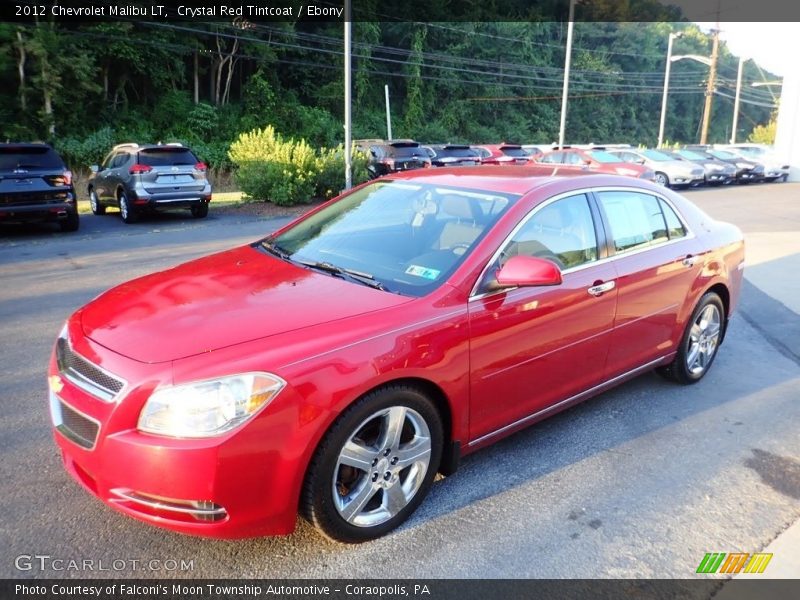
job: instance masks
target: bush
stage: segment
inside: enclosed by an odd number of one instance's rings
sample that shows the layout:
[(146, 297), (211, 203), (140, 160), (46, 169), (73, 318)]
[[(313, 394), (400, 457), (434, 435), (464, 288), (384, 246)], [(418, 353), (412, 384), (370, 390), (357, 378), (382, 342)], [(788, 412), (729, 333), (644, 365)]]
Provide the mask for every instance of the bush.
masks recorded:
[(99, 164), (115, 143), (115, 136), (113, 130), (109, 127), (104, 127), (83, 138), (69, 137), (60, 138), (55, 143), (55, 147), (73, 171), (82, 171), (87, 169), (90, 165)]
[[(315, 198), (329, 199), (345, 187), (343, 146), (331, 149), (323, 148), (316, 152), (305, 140), (285, 140), (270, 126), (263, 128), (244, 133), (231, 145), (228, 157), (237, 167), (236, 180), (242, 191), (249, 199), (270, 201), (281, 206), (310, 202)], [(353, 151), (353, 183), (358, 184), (368, 180), (366, 155)]]

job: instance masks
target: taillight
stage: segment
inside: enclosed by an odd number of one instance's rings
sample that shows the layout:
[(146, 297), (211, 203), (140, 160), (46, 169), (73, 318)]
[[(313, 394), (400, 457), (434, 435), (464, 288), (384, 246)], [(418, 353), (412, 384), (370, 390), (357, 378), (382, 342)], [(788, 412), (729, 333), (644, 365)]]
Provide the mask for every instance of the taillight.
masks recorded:
[(196, 170), (205, 172), (207, 170), (207, 166), (206, 163), (202, 162), (198, 162), (194, 165), (194, 169)]
[(132, 166), (129, 170), (129, 174), (140, 174), (149, 172), (152, 170), (152, 166), (137, 163)]

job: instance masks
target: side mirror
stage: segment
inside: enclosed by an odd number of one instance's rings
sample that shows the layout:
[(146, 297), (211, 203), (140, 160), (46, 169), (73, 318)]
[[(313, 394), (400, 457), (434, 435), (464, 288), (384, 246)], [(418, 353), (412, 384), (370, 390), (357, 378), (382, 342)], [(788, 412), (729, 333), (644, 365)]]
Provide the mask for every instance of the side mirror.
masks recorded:
[(645, 164), (645, 160), (641, 158), (640, 158), (636, 160), (637, 165), (638, 164), (643, 165)]
[(542, 258), (521, 255), (510, 258), (496, 273), (498, 288), (515, 287), (552, 286), (562, 284), (562, 277), (560, 269), (554, 262)]

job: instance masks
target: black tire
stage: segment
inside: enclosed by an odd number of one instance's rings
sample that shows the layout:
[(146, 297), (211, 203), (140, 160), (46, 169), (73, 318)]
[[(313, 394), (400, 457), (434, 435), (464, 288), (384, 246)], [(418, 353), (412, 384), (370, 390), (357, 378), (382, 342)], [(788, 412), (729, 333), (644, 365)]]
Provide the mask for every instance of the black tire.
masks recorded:
[(122, 189), (118, 194), (119, 207), (122, 220), (127, 224), (131, 224), (137, 222), (139, 218), (139, 215), (131, 204), (125, 192)]
[(75, 211), (68, 211), (66, 219), (60, 221), (59, 224), (60, 230), (63, 232), (73, 232), (78, 230), (79, 228), (80, 221), (78, 213), (76, 209)]
[(209, 205), (206, 203), (198, 203), (191, 206), (191, 213), (192, 217), (197, 218), (203, 218), (207, 217), (209, 210)]
[[(710, 368), (718, 352), (719, 346), (724, 336), (726, 323), (724, 305), (719, 295), (713, 292), (707, 292), (701, 298), (687, 323), (686, 328), (681, 339), (678, 351), (672, 362), (668, 365), (658, 368), (657, 372), (666, 378), (685, 385), (696, 383), (702, 379)], [(711, 313), (715, 310), (718, 317), (718, 327), (714, 341), (713, 348), (710, 352), (700, 352), (707, 357), (702, 365), (697, 365), (692, 359), (693, 351), (697, 350), (696, 327), (701, 316), (708, 309)], [(690, 368), (690, 363), (696, 364), (694, 368)], [(705, 328), (700, 331), (706, 331), (710, 325)]]
[(89, 188), (90, 205), (93, 215), (104, 215), (106, 212), (106, 208), (101, 202), (93, 188)]
[[(300, 504), (300, 513), (327, 537), (345, 543), (359, 543), (380, 537), (397, 527), (411, 515), (427, 494), (439, 467), (443, 444), (443, 432), (441, 418), (434, 404), (419, 390), (409, 385), (391, 385), (369, 393), (344, 412), (333, 424), (317, 448), (306, 473)], [(340, 459), (346, 444), (356, 444), (363, 452), (365, 469), (341, 463)], [(396, 446), (386, 441), (390, 434), (390, 415), (402, 414), (402, 428)], [(420, 447), (424, 448), (426, 438), (429, 445), (428, 462), (424, 472), (420, 465)], [(414, 455), (415, 462), (407, 466), (398, 463), (393, 453)], [(352, 521), (363, 520), (359, 523), (348, 521), (344, 515), (352, 502), (360, 507), (353, 510)], [(390, 507), (392, 496), (396, 499), (400, 493), (401, 502)], [(422, 422), (427, 430), (429, 436), (419, 435)]]
[(654, 179), (655, 183), (662, 186), (667, 187), (670, 185), (668, 176), (662, 172), (656, 172)]

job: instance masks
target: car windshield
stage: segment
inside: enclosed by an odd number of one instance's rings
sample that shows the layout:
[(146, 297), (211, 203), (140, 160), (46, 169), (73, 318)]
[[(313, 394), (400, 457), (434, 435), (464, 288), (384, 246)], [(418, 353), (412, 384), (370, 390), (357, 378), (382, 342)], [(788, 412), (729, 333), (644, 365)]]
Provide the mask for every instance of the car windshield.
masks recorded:
[(195, 165), (198, 161), (194, 154), (188, 148), (175, 147), (163, 147), (143, 150), (139, 152), (138, 163), (154, 167), (162, 166)]
[(39, 147), (35, 146), (31, 147), (19, 146), (5, 146), (0, 148), (0, 170), (31, 169), (64, 169), (64, 163), (55, 151), (48, 147), (44, 146)]
[(607, 152), (598, 150), (588, 151), (587, 153), (591, 158), (600, 163), (617, 163), (622, 162), (620, 158), (614, 155)]
[(391, 181), (374, 183), (358, 190), (327, 206), (277, 236), (268, 238), (261, 244), (269, 251), (295, 263), (322, 266), (335, 277), (331, 267), (336, 267), (378, 284), (387, 291), (418, 297), (433, 291), (455, 270), (502, 214), (519, 196), (477, 190), (446, 187), (424, 183)]
[(655, 150), (645, 150), (641, 153), (649, 159), (657, 162), (661, 162), (673, 160), (671, 157)]
[(708, 153), (717, 158), (724, 160), (731, 160), (736, 159), (740, 157), (733, 153), (725, 151), (719, 150), (710, 150)]
[(679, 150), (675, 153), (680, 156), (691, 161), (698, 160), (702, 161), (707, 159), (707, 157), (697, 153), (687, 150)]
[(759, 147), (737, 147), (735, 151), (741, 154), (754, 157), (761, 157), (767, 155), (767, 150)]

